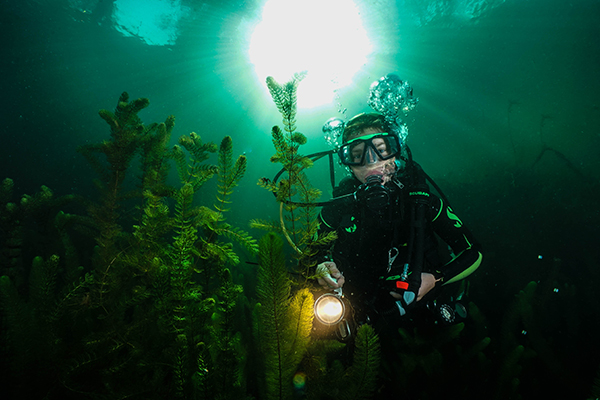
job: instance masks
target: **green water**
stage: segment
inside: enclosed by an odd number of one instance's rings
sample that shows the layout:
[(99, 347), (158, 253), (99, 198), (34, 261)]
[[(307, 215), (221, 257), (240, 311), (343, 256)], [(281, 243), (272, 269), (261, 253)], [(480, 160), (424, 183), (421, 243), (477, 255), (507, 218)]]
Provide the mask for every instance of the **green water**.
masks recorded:
[[(413, 396), (440, 396), (443, 390), (420, 388), (420, 382), (440, 381), (467, 398), (531, 398), (535, 397), (592, 398), (600, 395), (594, 384), (600, 362), (600, 349), (595, 339), (600, 311), (596, 287), (600, 274), (598, 193), (600, 177), (600, 112), (598, 103), (600, 47), (600, 1), (572, 1), (423, 2), (407, 1), (357, 1), (367, 31), (373, 34), (374, 51), (350, 86), (339, 90), (336, 101), (316, 109), (299, 109), (296, 127), (309, 138), (304, 153), (328, 149), (320, 128), (329, 117), (348, 117), (367, 110), (368, 85), (389, 72), (411, 82), (420, 104), (407, 117), (412, 155), (445, 191), (454, 207), (484, 247), (485, 263), (470, 279), (470, 298), (485, 317), (485, 332), (474, 322), (455, 341), (440, 345), (441, 371), (416, 370), (406, 392)], [(0, 178), (14, 179), (13, 202), (18, 203), (22, 195), (38, 193), (41, 184), (50, 187), (56, 196), (75, 194), (97, 199), (93, 178), (98, 177), (76, 148), (109, 139), (110, 130), (98, 114), (99, 109), (114, 110), (119, 95), (126, 90), (132, 99), (147, 97), (151, 104), (138, 115), (145, 124), (164, 121), (171, 114), (177, 118), (169, 147), (182, 135), (197, 132), (203, 140), (219, 143), (226, 134), (232, 137), (234, 157), (245, 152), (248, 162), (246, 174), (232, 195), (227, 221), (259, 239), (265, 232), (248, 227), (249, 219), (278, 219), (278, 206), (271, 194), (255, 185), (260, 177), (273, 177), (280, 167), (268, 162), (274, 151), (269, 130), (282, 121), (265, 88), (264, 77), (256, 77), (247, 60), (247, 26), (260, 15), (260, 1), (167, 2), (181, 12), (157, 25), (173, 29), (154, 39), (142, 36), (147, 31), (116, 26), (114, 14), (117, 1), (4, 1), (0, 6), (0, 28), (3, 43), (0, 52), (0, 118), (4, 143), (0, 148)], [(79, 381), (61, 381), (63, 371), (83, 358), (63, 353), (53, 373), (38, 369), (31, 374), (44, 374), (39, 391), (25, 388), (40, 377), (24, 375), (14, 378), (12, 361), (3, 362), (2, 384), (15, 399), (15, 387), (36, 399), (45, 395), (95, 398), (85, 390), (90, 371)], [(24, 279), (19, 293), (26, 300), (30, 266), (35, 256), (49, 257), (55, 251), (46, 226), (28, 225), (27, 241), (19, 247)], [(252, 304), (256, 290), (254, 258), (241, 250), (241, 263), (231, 271)], [(308, 174), (327, 200), (330, 195), (328, 164), (321, 160)], [(492, 338), (479, 363), (459, 356), (453, 344), (467, 350), (487, 336)], [(80, 265), (90, 268), (94, 242), (74, 233)], [(13, 232), (0, 231), (3, 249), (2, 276), (7, 274)], [(515, 298), (526, 299), (532, 308), (531, 318), (514, 319)], [(245, 371), (245, 393), (251, 397), (261, 393), (259, 378)], [(195, 203), (212, 206), (217, 183), (211, 180)], [(503, 367), (517, 345), (524, 345), (524, 353), (517, 362), (520, 372)], [(3, 341), (11, 342), (6, 310), (2, 321)], [(413, 346), (414, 360), (427, 360), (431, 353)], [(290, 28), (310, 30), (310, 26), (290, 18)], [(134, 14), (151, 24), (143, 5)], [(111, 398), (96, 382), (88, 387)], [(525, 290), (530, 281), (538, 282), (536, 289)], [(86, 215), (85, 206), (71, 211)], [(6, 350), (7, 360), (19, 354)], [(294, 48), (276, 50), (293, 54)], [(338, 182), (345, 171), (337, 169)], [(169, 181), (178, 181), (173, 170)]]

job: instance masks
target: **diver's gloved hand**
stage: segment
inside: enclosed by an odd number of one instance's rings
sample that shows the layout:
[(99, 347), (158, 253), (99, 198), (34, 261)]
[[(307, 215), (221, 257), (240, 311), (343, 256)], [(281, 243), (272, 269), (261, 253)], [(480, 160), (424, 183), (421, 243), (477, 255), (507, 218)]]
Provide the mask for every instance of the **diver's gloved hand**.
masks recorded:
[(345, 279), (333, 261), (326, 261), (318, 265), (316, 269), (317, 276), (321, 276), (317, 280), (320, 285), (326, 288), (335, 288), (335, 289), (343, 287)]
[(437, 282), (441, 281), (441, 278), (436, 279), (434, 275), (430, 273), (422, 273), (421, 276), (421, 285), (420, 285), (417, 297), (417, 301), (419, 301), (432, 290), (433, 290)]
[(396, 304), (402, 317), (407, 312), (409, 308), (413, 306), (416, 302), (420, 300), (435, 287), (435, 284), (441, 279), (436, 279), (433, 274), (427, 273), (421, 273), (421, 282), (418, 290), (418, 294), (412, 291), (408, 290), (400, 292), (392, 291), (389, 294), (396, 300)]
[[(436, 279), (434, 275), (429, 273), (421, 273), (421, 282), (416, 299), (416, 301), (420, 301), (426, 294), (433, 290), (437, 282), (438, 282), (442, 279)], [(399, 300), (403, 297), (397, 292), (391, 291), (390, 293), (395, 299)]]

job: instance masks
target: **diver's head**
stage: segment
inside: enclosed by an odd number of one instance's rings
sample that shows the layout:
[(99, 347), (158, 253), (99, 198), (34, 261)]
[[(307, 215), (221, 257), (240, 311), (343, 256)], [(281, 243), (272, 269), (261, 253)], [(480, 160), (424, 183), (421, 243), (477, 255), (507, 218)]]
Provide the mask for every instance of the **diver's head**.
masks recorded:
[(361, 135), (363, 130), (370, 128), (378, 129), (381, 132), (387, 132), (391, 130), (389, 125), (385, 119), (384, 116), (378, 113), (362, 113), (353, 117), (346, 123), (343, 134), (343, 142), (345, 143), (354, 138)]
[(343, 135), (343, 143), (338, 152), (342, 163), (350, 167), (354, 175), (361, 183), (365, 183), (370, 175), (380, 175), (384, 183), (388, 181), (397, 169), (396, 160), (400, 153), (400, 145), (398, 137), (387, 123), (382, 115), (373, 113), (355, 115), (346, 125)]

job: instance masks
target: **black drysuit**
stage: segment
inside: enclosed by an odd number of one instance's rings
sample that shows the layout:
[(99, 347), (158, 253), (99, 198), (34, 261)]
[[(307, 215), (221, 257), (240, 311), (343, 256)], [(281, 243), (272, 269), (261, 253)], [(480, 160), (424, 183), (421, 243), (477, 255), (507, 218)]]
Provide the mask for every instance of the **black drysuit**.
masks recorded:
[[(330, 248), (323, 252), (319, 263), (327, 257), (333, 261), (345, 277), (344, 294), (356, 311), (357, 323), (366, 322), (366, 318), (372, 319), (383, 310), (393, 306), (394, 300), (389, 293), (391, 289), (386, 277), (400, 274), (409, 257), (413, 260), (418, 249), (411, 245), (411, 216), (414, 200), (410, 197), (414, 190), (409, 183), (410, 179), (399, 174), (396, 184), (390, 182), (385, 185), (392, 188), (389, 206), (382, 210), (374, 211), (360, 202), (342, 205), (334, 203), (323, 207), (320, 214), (320, 233), (336, 230), (338, 238)], [(480, 248), (468, 230), (446, 202), (425, 188), (424, 195), (424, 223), (423, 258), (421, 272), (428, 272), (440, 279), (436, 287), (462, 279), (479, 267), (482, 257)], [(344, 179), (334, 191), (334, 197), (352, 193), (361, 185), (355, 177)], [(443, 246), (439, 239), (445, 243), (449, 251), (439, 252)], [(389, 268), (391, 257), (397, 253), (392, 268)], [(414, 174), (420, 173), (420, 167), (412, 169)], [(414, 307), (421, 302), (412, 302)]]

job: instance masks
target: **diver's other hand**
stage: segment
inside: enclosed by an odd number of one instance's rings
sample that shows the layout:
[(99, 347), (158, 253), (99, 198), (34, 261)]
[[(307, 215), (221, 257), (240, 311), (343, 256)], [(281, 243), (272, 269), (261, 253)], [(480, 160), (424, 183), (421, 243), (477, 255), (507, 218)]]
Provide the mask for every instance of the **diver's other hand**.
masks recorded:
[[(440, 279), (436, 279), (433, 274), (427, 273), (421, 273), (421, 286), (419, 287), (419, 291), (417, 297), (417, 301), (421, 300), (424, 296), (434, 288), (436, 283)], [(402, 295), (398, 293), (394, 292), (389, 293), (397, 300), (402, 299)]]
[(421, 300), (424, 296), (434, 288), (436, 283), (440, 279), (436, 279), (434, 275), (429, 273), (422, 273), (421, 276), (421, 284), (417, 297), (417, 301)]
[(334, 262), (328, 261), (329, 262), (324, 262), (318, 265), (316, 271), (318, 275), (322, 275), (317, 280), (320, 285), (324, 287), (331, 288), (340, 288), (344, 286), (345, 280), (344, 276), (341, 273)]

